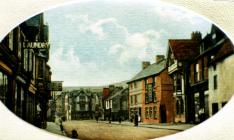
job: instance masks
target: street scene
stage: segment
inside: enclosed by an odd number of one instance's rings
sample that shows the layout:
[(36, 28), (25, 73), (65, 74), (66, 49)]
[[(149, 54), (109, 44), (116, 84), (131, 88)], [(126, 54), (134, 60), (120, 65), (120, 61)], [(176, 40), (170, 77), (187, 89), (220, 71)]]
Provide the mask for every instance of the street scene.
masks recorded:
[(207, 120), (224, 107), (234, 93), (233, 81), (234, 75), (234, 48), (231, 41), (224, 32), (215, 25), (195, 15), (167, 5), (159, 1), (146, 3), (119, 2), (113, 3), (102, 0), (69, 5), (55, 8), (36, 15), (17, 26), (0, 42), (0, 101), (13, 113), (25, 121), (39, 128), (65, 138), (89, 140), (146, 140), (174, 134), (184, 131)]

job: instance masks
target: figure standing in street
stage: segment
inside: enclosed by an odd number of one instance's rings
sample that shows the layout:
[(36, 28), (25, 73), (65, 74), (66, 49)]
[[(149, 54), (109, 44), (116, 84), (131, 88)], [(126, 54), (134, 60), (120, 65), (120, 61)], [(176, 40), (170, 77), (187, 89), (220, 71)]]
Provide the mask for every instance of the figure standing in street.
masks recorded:
[(64, 130), (62, 122), (64, 121), (60, 118), (59, 120), (60, 124), (60, 128), (62, 135), (64, 131)]
[(99, 117), (99, 112), (97, 110), (95, 113), (95, 118), (97, 123), (98, 123)]
[(78, 138), (78, 134), (76, 130), (72, 130), (72, 133), (71, 138), (73, 139), (77, 139)]
[(138, 115), (139, 114), (135, 113), (134, 122), (135, 126), (138, 126)]

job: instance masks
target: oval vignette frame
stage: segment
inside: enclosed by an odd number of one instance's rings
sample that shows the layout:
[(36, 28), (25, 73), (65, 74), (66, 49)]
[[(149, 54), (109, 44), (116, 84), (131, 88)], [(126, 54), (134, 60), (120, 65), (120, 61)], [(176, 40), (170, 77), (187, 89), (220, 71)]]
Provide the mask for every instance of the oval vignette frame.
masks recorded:
[[(209, 122), (205, 122), (191, 129), (186, 131), (187, 132), (182, 132), (186, 135), (181, 134), (183, 133), (179, 134), (179, 133), (175, 135), (171, 136), (165, 137), (165, 139), (172, 139), (177, 137), (177, 135), (179, 139), (180, 135), (182, 139), (183, 137), (188, 139), (189, 137), (189, 135), (192, 136), (190, 138), (194, 136), (193, 135), (194, 131), (196, 133), (195, 131), (202, 131), (198, 129), (203, 128), (202, 130), (206, 130), (205, 129), (206, 126), (210, 126), (213, 127), (209, 124), (216, 123), (220, 119), (218, 118), (222, 118), (222, 114), (224, 114), (228, 113), (228, 109), (230, 109), (231, 111), (233, 104), (233, 99), (231, 99), (225, 107), (221, 110), (219, 112), (215, 117), (211, 117), (209, 120)], [(222, 133), (227, 136), (226, 138), (228, 138), (229, 135), (229, 133), (227, 133), (229, 132), (225, 133), (226, 132)], [(229, 123), (225, 122), (229, 120), (224, 120), (224, 124), (228, 124)], [(16, 120), (14, 121), (21, 121), (17, 119), (18, 118), (12, 118)], [(231, 122), (231, 118), (232, 117), (227, 117), (230, 119), (229, 122)], [(7, 115), (11, 115), (11, 113), (8, 113), (6, 112)], [(11, 127), (9, 128), (14, 130), (14, 127)], [(38, 133), (43, 133), (42, 131), (38, 131)], [(51, 10), (51, 7), (48, 9), (46, 10)], [(233, 129), (230, 130), (234, 130), (233, 127), (229, 127)], [(208, 136), (208, 138), (210, 138), (213, 136)], [(220, 136), (223, 138), (225, 138), (225, 136)], [(64, 6), (63, 3), (62, 5), (58, 5), (60, 6)], [(8, 133), (8, 132), (4, 130), (4, 132)], [(187, 134), (184, 133), (191, 133), (187, 135)], [(4, 107), (3, 109), (0, 109), (4, 111)], [(229, 35), (226, 33), (225, 31), (226, 35)], [(206, 133), (210, 134), (209, 132)], [(23, 137), (23, 136), (24, 135), (20, 136)], [(52, 137), (51, 137), (52, 139), (54, 138)], [(54, 137), (55, 139), (57, 138), (55, 137)], [(55, 6), (57, 7), (56, 4)], [(221, 29), (220, 26), (219, 28)], [(28, 138), (30, 137), (25, 137)], [(183, 8), (182, 10), (184, 10)], [(208, 21), (210, 21), (209, 19)], [(220, 127), (222, 127), (221, 125)], [(218, 126), (217, 128), (219, 128)], [(19, 134), (21, 134), (20, 132)], [(49, 135), (48, 137), (50, 137)], [(202, 138), (201, 136), (200, 138)], [(205, 138), (204, 136), (203, 138)], [(163, 137), (162, 139), (164, 139)], [(209, 123), (210, 122), (212, 123)], [(230, 124), (231, 126), (231, 123)], [(228, 135), (226, 135), (227, 134), (228, 134)]]

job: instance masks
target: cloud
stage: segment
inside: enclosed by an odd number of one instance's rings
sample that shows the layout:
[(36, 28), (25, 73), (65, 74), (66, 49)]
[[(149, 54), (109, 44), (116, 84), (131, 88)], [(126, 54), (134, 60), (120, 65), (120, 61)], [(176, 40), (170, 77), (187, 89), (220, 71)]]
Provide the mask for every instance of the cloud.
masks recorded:
[(107, 18), (95, 20), (91, 19), (88, 15), (80, 15), (68, 14), (70, 15), (66, 15), (66, 18), (71, 21), (74, 25), (76, 25), (78, 30), (82, 33), (87, 33), (89, 32), (96, 36), (99, 40), (103, 40), (107, 38), (110, 33), (110, 31), (109, 30), (105, 30), (106, 27), (111, 26), (118, 30), (124, 31), (123, 32), (123, 34), (127, 34), (127, 30), (126, 27), (120, 25), (115, 18)]
[(151, 30), (147, 30), (147, 31), (141, 33), (139, 32), (130, 34), (129, 32), (124, 42), (121, 43), (123, 44), (115, 44), (110, 47), (108, 52), (110, 56), (111, 55), (115, 55), (119, 58), (117, 59), (119, 63), (124, 64), (129, 62), (132, 60), (141, 61), (145, 60), (149, 60), (151, 61), (153, 60), (155, 55), (158, 54), (164, 54), (166, 49), (164, 48), (167, 46), (162, 46), (161, 38), (166, 32), (162, 30), (158, 31)]
[(181, 22), (185, 23), (186, 22), (192, 25), (195, 25), (199, 23), (204, 22), (202, 18), (199, 17), (194, 13), (190, 11), (185, 9), (181, 9), (180, 7), (176, 7), (162, 2), (159, 2), (160, 6), (159, 5), (155, 5), (155, 8), (153, 10), (158, 16), (166, 21), (170, 22), (172, 21), (177, 22)]

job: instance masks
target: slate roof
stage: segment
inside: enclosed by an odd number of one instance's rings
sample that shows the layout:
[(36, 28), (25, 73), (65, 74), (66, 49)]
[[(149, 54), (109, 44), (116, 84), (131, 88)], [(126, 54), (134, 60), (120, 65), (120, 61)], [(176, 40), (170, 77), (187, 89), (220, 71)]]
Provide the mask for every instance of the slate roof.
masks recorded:
[(193, 58), (199, 54), (199, 41), (195, 41), (190, 39), (170, 39), (169, 42), (169, 46), (173, 54), (175, 59), (180, 61), (185, 60), (189, 60)]
[(163, 70), (164, 70), (166, 62), (166, 60), (162, 60), (161, 62), (152, 64), (150, 65), (146, 68), (141, 71), (137, 74), (130, 80), (129, 81), (128, 83), (138, 80), (154, 75), (158, 74)]

